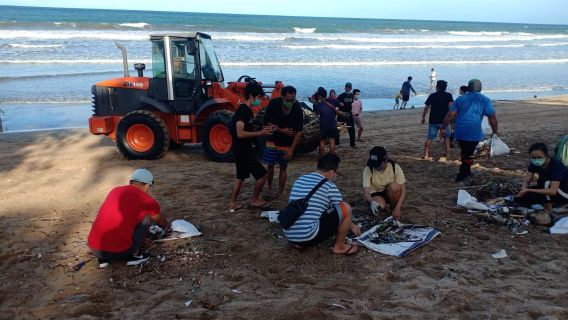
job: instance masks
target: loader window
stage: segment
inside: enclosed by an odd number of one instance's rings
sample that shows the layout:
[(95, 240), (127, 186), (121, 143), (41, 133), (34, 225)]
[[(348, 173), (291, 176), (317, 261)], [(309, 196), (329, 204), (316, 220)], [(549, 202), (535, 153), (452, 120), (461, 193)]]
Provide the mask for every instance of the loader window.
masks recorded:
[(223, 82), (224, 80), (222, 71), (220, 65), (213, 47), (211, 39), (205, 38), (200, 38), (200, 59), (202, 75), (202, 79), (212, 80), (214, 82)]
[(182, 98), (187, 97), (191, 97), (194, 90), (195, 82), (195, 58), (194, 53), (188, 51), (187, 40), (178, 40), (176, 41), (172, 41), (172, 57), (174, 84), (174, 91), (176, 96)]
[(164, 49), (164, 45), (162, 41), (152, 41), (152, 70), (154, 78), (165, 78), (165, 66)]

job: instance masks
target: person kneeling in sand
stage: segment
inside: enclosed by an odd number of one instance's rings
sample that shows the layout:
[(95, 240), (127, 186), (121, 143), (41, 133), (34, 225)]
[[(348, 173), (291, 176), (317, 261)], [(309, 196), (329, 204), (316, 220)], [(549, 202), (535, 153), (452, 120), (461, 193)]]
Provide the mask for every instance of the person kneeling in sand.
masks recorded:
[(99, 210), (88, 237), (88, 245), (93, 251), (98, 260), (100, 268), (107, 267), (112, 260), (126, 260), (128, 265), (137, 265), (148, 260), (150, 255), (142, 253), (140, 249), (148, 233), (151, 222), (156, 222), (160, 227), (167, 229), (169, 224), (161, 213), (159, 203), (148, 194), (154, 182), (153, 174), (145, 169), (138, 169), (132, 173), (129, 185), (116, 187), (109, 193)]
[(352, 210), (349, 204), (343, 201), (341, 194), (334, 182), (337, 176), (340, 159), (337, 155), (327, 153), (320, 158), (315, 172), (301, 176), (294, 182), (289, 199), (291, 201), (304, 198), (322, 181), (326, 180), (315, 192), (308, 201), (306, 210), (290, 228), (283, 230), (286, 237), (298, 249), (303, 249), (307, 247), (318, 245), (335, 234), (335, 242), (332, 248), (333, 253), (346, 255), (356, 253), (359, 248), (355, 245), (346, 245), (345, 240), (346, 235), (350, 231), (357, 235), (361, 234), (360, 228), (351, 221)]
[[(527, 174), (521, 189), (514, 201), (524, 205), (539, 204), (544, 205), (546, 213), (552, 214), (552, 204), (563, 204), (568, 203), (568, 170), (561, 161), (553, 158), (548, 155), (548, 147), (543, 143), (535, 143), (529, 147), (530, 163), (527, 170)], [(536, 186), (529, 186), (535, 179), (535, 175), (538, 175)]]
[(378, 215), (386, 209), (387, 204), (390, 204), (391, 212), (392, 217), (397, 221), (401, 215), (401, 208), (406, 196), (405, 176), (400, 166), (393, 161), (389, 159), (386, 149), (380, 146), (376, 146), (371, 149), (369, 158), (366, 166), (363, 172), (363, 184), (364, 198), (370, 205), (371, 210), (373, 214)]

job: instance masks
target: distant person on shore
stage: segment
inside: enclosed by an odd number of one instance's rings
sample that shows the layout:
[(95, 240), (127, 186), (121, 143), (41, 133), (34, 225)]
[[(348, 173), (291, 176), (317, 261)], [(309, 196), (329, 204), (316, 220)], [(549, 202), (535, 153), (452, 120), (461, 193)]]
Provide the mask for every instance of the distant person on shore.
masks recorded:
[(464, 85), (465, 86), (460, 86), (459, 91), (459, 95), (460, 97), (466, 94), (468, 90), (468, 87)]
[(169, 223), (162, 214), (158, 202), (148, 194), (154, 182), (154, 178), (151, 172), (145, 169), (138, 169), (133, 172), (128, 185), (116, 187), (110, 191), (100, 208), (88, 236), (88, 245), (98, 259), (100, 268), (106, 268), (112, 261), (125, 260), (127, 265), (137, 265), (148, 260), (150, 256), (140, 250), (148, 233), (151, 223), (154, 222), (164, 229), (169, 228)]
[[(447, 86), (447, 82), (443, 80), (438, 80), (436, 87), (436, 92), (429, 95), (425, 103), (421, 123), (425, 125), (426, 119), (426, 115), (430, 110), (427, 138), (424, 145), (424, 151), (422, 159), (429, 159), (429, 153), (432, 142), (438, 135), (438, 131), (442, 129), (442, 124), (448, 112), (450, 107), (454, 100), (452, 94), (446, 91)], [(447, 159), (450, 152), (450, 138), (451, 132), (449, 124), (444, 130), (445, 134), (443, 135), (445, 150), (443, 157)]]
[(440, 135), (445, 134), (445, 129), (455, 118), (455, 137), (460, 146), (461, 152), (461, 165), (454, 181), (461, 182), (471, 175), (471, 168), (474, 159), (473, 155), (479, 142), (484, 136), (481, 126), (483, 116), (487, 116), (492, 129), (493, 134), (498, 134), (498, 123), (495, 110), (489, 98), (480, 93), (482, 89), (482, 84), (480, 80), (476, 79), (471, 79), (468, 84), (468, 93), (456, 99), (444, 120), (440, 131)]
[(262, 160), (267, 166), (267, 181), (268, 193), (272, 195), (272, 187), (275, 165), (277, 162), (279, 166), (279, 180), (278, 197), (283, 194), (287, 179), (287, 173), (288, 163), (292, 158), (303, 133), (303, 111), (299, 103), (296, 99), (296, 89), (291, 86), (282, 87), (281, 97), (276, 98), (271, 100), (265, 110), (264, 122), (265, 126), (269, 126), (275, 129), (273, 135), (268, 137), (264, 150)]
[(437, 78), (437, 74), (434, 68), (432, 68), (431, 71), (430, 78), (429, 76), (430, 80), (430, 89), (433, 89), (434, 85), (435, 81), (436, 83)]
[(402, 91), (398, 90), (400, 91), (395, 95), (394, 100), (395, 98), (395, 103), (393, 107), (393, 111), (395, 109), (398, 109), (400, 106), (400, 100), (402, 97)]
[(258, 160), (252, 146), (253, 138), (272, 135), (273, 131), (273, 126), (265, 126), (259, 131), (254, 131), (253, 120), (253, 113), (252, 108), (260, 106), (260, 100), (264, 95), (263, 88), (255, 81), (247, 83), (244, 94), (245, 101), (239, 106), (232, 119), (233, 125), (231, 129), (233, 143), (232, 145), (236, 169), (236, 180), (232, 190), (230, 206), (230, 212), (234, 212), (245, 206), (237, 202), (237, 198), (241, 190), (244, 180), (252, 175), (256, 181), (250, 205), (253, 207), (264, 207), (269, 204), (259, 197), (265, 183), (267, 171)]
[[(521, 189), (514, 201), (524, 205), (540, 204), (544, 206), (547, 213), (551, 214), (553, 204), (563, 204), (568, 203), (568, 170), (561, 161), (549, 156), (548, 151), (548, 147), (543, 143), (535, 143), (529, 147), (530, 164), (527, 169), (527, 173), (522, 185)], [(531, 182), (537, 182), (535, 186), (531, 186)]]
[(317, 245), (335, 235), (335, 241), (332, 249), (332, 253), (348, 255), (356, 253), (358, 249), (356, 244), (349, 245), (345, 243), (346, 234), (350, 231), (357, 235), (361, 234), (360, 228), (352, 222), (352, 209), (350, 205), (342, 200), (342, 196), (334, 182), (337, 177), (340, 158), (334, 154), (325, 154), (319, 160), (315, 172), (301, 176), (294, 182), (289, 199), (291, 201), (304, 198), (319, 184), (324, 182), (315, 192), (309, 200), (306, 210), (290, 228), (283, 230), (286, 237), (297, 249), (301, 250), (308, 247)]
[(356, 148), (355, 139), (355, 135), (354, 120), (352, 112), (353, 94), (351, 91), (352, 89), (352, 84), (349, 82), (347, 82), (344, 87), (345, 91), (337, 97), (340, 105), (339, 110), (340, 119), (337, 121), (345, 122), (348, 127), (349, 138), (350, 140), (350, 145), (352, 148)]
[(319, 156), (322, 157), (325, 152), (325, 145), (329, 143), (330, 154), (335, 154), (335, 140), (338, 134), (337, 123), (337, 116), (338, 108), (327, 101), (327, 92), (323, 87), (319, 87), (317, 91), (314, 95), (315, 98), (314, 111), (319, 117), (320, 121), (320, 133)]
[[(451, 148), (455, 148), (455, 121), (452, 121), (450, 125), (451, 128), (450, 145)], [(466, 94), (468, 89), (468, 87), (466, 86), (460, 86), (459, 91), (459, 95), (460, 97)]]
[(362, 118), (363, 106), (362, 102), (360, 98), (361, 97), (361, 93), (359, 89), (355, 89), (354, 88), (353, 93), (354, 98), (352, 106), (352, 112), (354, 120), (354, 123), (357, 127), (357, 141), (360, 142), (364, 142), (361, 137), (363, 132), (364, 128), (362, 124)]
[(411, 84), (412, 78), (410, 75), (405, 82), (402, 85), (401, 89), (403, 101), (401, 105), (401, 109), (405, 109), (410, 97), (410, 92), (412, 91), (416, 96), (416, 92), (414, 89)]
[(401, 216), (401, 208), (406, 196), (405, 176), (400, 166), (393, 161), (389, 159), (386, 149), (380, 146), (376, 146), (371, 149), (368, 161), (363, 173), (363, 187), (364, 197), (374, 215), (379, 216), (386, 210), (387, 204), (390, 205), (390, 213), (395, 220), (399, 220)]

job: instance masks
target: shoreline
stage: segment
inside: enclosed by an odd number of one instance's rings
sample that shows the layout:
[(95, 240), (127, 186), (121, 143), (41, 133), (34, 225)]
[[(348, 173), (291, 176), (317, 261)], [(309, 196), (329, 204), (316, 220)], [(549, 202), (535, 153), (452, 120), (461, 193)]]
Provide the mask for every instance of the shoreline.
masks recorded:
[[(1, 109), (6, 113), (10, 112), (10, 117), (2, 116), (4, 133), (14, 133), (71, 129), (81, 129), (88, 128), (88, 119), (92, 113), (92, 108), (90, 103), (80, 104), (73, 103), (69, 104), (52, 104), (38, 103), (36, 104), (27, 104), (23, 108), (21, 104), (4, 104)], [(568, 93), (563, 95), (543, 96), (536, 99), (507, 99), (491, 100), (495, 103), (504, 103), (517, 102), (541, 104), (563, 104), (565, 99), (568, 99)], [(394, 99), (390, 99), (390, 107), (376, 108), (367, 106), (371, 104), (374, 106), (380, 104), (385, 105), (389, 99), (362, 99), (365, 109), (371, 108), (372, 110), (363, 111), (363, 114), (393, 111)], [(419, 109), (423, 108), (426, 95), (419, 95), (421, 96), (411, 98), (407, 109)], [(38, 115), (37, 118), (28, 116), (30, 113)]]

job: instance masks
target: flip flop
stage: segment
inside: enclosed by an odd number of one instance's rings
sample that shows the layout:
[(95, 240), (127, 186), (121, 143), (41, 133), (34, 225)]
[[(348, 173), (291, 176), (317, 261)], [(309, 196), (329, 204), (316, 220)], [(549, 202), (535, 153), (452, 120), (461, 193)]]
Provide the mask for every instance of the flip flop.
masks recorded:
[(234, 208), (230, 208), (229, 212), (232, 213), (234, 213), (239, 210), (245, 207), (244, 206), (243, 204), (238, 204), (237, 207)]
[(341, 253), (337, 253), (333, 252), (333, 247), (330, 247), (330, 249), (332, 252), (332, 253), (336, 254), (349, 255), (353, 255), (357, 253), (359, 251), (352, 251), (354, 247), (358, 247), (356, 245), (352, 244), (351, 244), (347, 250), (345, 252)]
[(257, 206), (250, 204), (250, 208), (255, 209), (266, 209), (270, 207), (270, 204), (269, 203), (265, 203), (265, 204)]

